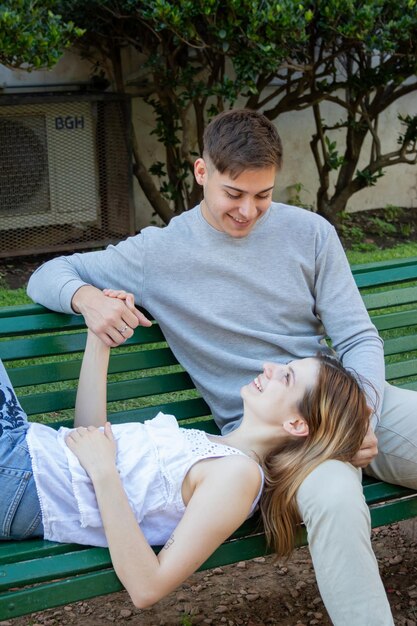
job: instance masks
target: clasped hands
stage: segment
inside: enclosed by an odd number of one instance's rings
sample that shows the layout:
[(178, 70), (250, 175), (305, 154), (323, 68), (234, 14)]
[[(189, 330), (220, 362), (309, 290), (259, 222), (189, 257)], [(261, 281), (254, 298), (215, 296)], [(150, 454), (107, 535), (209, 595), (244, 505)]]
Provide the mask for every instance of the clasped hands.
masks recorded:
[(84, 285), (73, 296), (72, 305), (75, 311), (83, 314), (88, 328), (102, 340), (107, 346), (112, 347), (120, 345), (132, 336), (135, 328), (140, 325), (148, 327), (152, 325), (151, 321), (136, 308), (133, 295), (123, 290), (106, 289), (102, 291), (90, 285)]

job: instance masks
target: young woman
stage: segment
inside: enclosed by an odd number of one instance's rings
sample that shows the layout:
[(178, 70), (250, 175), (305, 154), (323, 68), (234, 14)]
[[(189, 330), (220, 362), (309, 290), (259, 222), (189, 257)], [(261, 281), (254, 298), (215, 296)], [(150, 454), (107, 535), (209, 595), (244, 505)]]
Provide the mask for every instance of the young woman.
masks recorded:
[[(149, 607), (174, 589), (198, 568), (219, 545), (251, 514), (258, 503), (265, 479), (266, 486), (261, 507), (269, 540), (282, 555), (290, 552), (299, 518), (296, 501), (297, 490), (303, 479), (320, 463), (328, 459), (349, 461), (358, 450), (368, 427), (370, 411), (363, 392), (354, 377), (330, 357), (306, 358), (285, 365), (266, 363), (262, 373), (241, 389), (244, 411), (240, 426), (226, 436), (213, 436), (197, 430), (180, 428), (173, 416), (159, 414), (144, 424), (110, 425), (106, 420), (106, 384), (109, 348), (89, 331), (80, 377), (75, 412), (75, 429), (62, 428), (58, 432), (47, 426), (28, 422), (16, 398), (3, 366), (0, 373), (0, 539), (21, 539), (39, 536), (56, 541), (108, 546), (116, 573), (137, 607)], [(157, 557), (149, 544), (165, 545)]]

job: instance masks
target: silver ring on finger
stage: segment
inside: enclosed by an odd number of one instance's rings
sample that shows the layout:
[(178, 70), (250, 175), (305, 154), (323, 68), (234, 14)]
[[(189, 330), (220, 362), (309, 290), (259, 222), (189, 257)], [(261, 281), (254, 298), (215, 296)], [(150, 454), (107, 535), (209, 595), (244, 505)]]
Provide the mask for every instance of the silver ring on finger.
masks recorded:
[(119, 333), (123, 335), (125, 331), (129, 328), (127, 325), (125, 325), (119, 329), (117, 329)]

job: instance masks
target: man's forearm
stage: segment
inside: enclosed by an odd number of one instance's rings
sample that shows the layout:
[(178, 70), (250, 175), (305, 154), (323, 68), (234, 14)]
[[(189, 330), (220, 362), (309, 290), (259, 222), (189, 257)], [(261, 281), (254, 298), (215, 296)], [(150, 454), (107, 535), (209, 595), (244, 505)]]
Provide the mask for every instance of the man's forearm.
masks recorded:
[(371, 424), (374, 430), (381, 412), (385, 382), (385, 368), (383, 346), (382, 340), (377, 335), (364, 341), (348, 351), (343, 356), (343, 366), (353, 369), (358, 376), (364, 388), (370, 406), (374, 412), (371, 418)]
[(30, 278), (27, 289), (28, 296), (35, 302), (59, 312), (70, 313), (74, 312), (71, 305), (71, 301), (76, 291), (87, 284), (81, 278), (65, 257), (60, 257), (47, 262), (39, 267)]
[(71, 302), (71, 307), (74, 312), (84, 314), (84, 312), (88, 306), (94, 299), (98, 298), (103, 297), (102, 291), (91, 285), (83, 285), (78, 289), (77, 289), (72, 297)]

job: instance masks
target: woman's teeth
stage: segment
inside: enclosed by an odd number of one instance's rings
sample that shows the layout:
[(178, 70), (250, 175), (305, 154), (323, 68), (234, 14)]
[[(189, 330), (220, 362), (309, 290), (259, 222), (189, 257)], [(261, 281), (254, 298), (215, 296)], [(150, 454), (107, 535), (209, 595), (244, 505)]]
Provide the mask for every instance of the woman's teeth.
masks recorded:
[(261, 392), (263, 391), (263, 388), (258, 377), (257, 376), (254, 380), (254, 383), (258, 390)]

